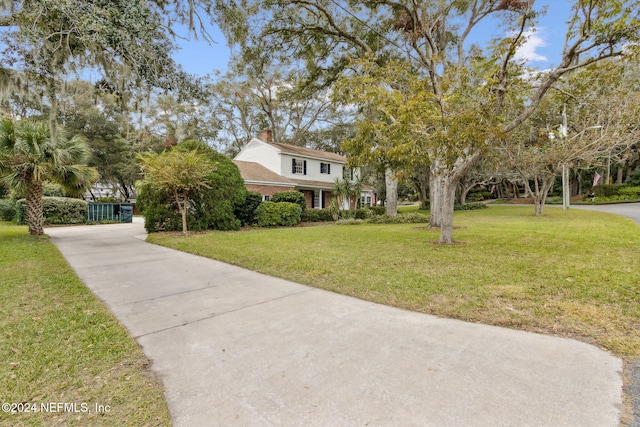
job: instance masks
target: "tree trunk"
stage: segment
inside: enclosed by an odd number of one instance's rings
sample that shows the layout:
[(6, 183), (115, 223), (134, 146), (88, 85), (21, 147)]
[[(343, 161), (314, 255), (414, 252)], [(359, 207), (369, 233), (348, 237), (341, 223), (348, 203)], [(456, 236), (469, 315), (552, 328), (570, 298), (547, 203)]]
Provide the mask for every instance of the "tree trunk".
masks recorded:
[(453, 240), (453, 220), (455, 200), (455, 196), (457, 184), (451, 176), (446, 176), (442, 181), (442, 191), (441, 220), (441, 230), (439, 244), (452, 244)]
[(43, 227), (43, 204), (42, 200), (43, 194), (43, 184), (40, 182), (33, 182), (29, 184), (26, 200), (26, 221), (29, 230), (29, 234), (34, 235), (40, 235), (44, 234)]
[(442, 217), (442, 184), (443, 178), (436, 170), (435, 166), (431, 167), (429, 185), (430, 191), (430, 222), (429, 226), (433, 228), (440, 228), (442, 223), (441, 219)]
[(525, 191), (533, 198), (534, 204), (534, 211), (536, 216), (542, 215), (548, 194), (555, 180), (555, 176), (550, 176), (552, 177), (541, 178), (539, 183), (539, 178), (535, 177), (533, 180), (535, 185), (535, 191), (532, 190), (529, 183), (527, 179), (524, 179)]
[(411, 179), (418, 193), (419, 200), (420, 204), (420, 210), (427, 210), (428, 208), (426, 202), (428, 198), (429, 190), (429, 180), (427, 174), (421, 174)]
[(466, 198), (469, 192), (473, 187), (470, 187), (463, 184), (461, 184), (460, 186), (459, 184), (460, 190), (460, 194), (459, 201), (460, 205), (465, 205), (466, 203)]
[[(439, 244), (453, 244), (453, 219), (456, 191), (457, 184), (466, 171), (472, 166), (479, 156), (479, 152), (476, 153), (467, 153), (467, 155), (458, 157), (451, 167), (438, 159), (434, 160), (431, 165), (432, 169), (430, 178), (436, 182), (435, 188), (439, 193), (437, 198), (433, 193), (431, 198), (432, 207), (431, 211), (432, 219), (434, 214), (440, 215), (439, 219), (441, 232)], [(434, 210), (434, 199), (438, 200), (438, 209)]]
[(182, 217), (182, 231), (185, 236), (188, 234), (187, 227), (187, 216), (188, 198), (187, 200), (188, 195), (185, 193), (183, 196), (183, 203), (180, 203), (179, 193), (176, 190), (174, 193), (175, 199)]
[(616, 175), (616, 184), (623, 184), (624, 175), (624, 171), (627, 163), (629, 159), (629, 154), (626, 154), (621, 160), (620, 158), (619, 164)]
[(395, 177), (393, 171), (388, 167), (385, 172), (386, 199), (386, 215), (397, 216), (397, 193), (398, 181)]
[(48, 82), (48, 95), (50, 103), (49, 120), (50, 136), (51, 140), (55, 143), (57, 136), (57, 121), (58, 109), (57, 90), (55, 82)]

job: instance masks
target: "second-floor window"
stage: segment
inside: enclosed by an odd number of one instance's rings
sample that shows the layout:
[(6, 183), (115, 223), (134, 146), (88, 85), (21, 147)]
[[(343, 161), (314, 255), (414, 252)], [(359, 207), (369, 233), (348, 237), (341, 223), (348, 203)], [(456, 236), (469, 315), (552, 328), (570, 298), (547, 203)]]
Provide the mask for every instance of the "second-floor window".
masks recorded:
[(320, 173), (323, 174), (331, 174), (331, 165), (328, 163), (322, 163), (321, 161), (320, 166)]
[(306, 175), (307, 164), (306, 160), (292, 159), (292, 173), (295, 174), (299, 174)]

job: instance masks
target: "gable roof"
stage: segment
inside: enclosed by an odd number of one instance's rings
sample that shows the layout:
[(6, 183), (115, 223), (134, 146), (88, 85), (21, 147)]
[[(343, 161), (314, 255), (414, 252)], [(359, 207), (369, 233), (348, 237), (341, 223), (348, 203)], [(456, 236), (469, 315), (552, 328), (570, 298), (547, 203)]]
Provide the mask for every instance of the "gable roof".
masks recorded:
[(346, 163), (346, 158), (338, 154), (294, 145), (288, 144), (271, 142), (273, 143), (267, 143), (279, 149), (283, 153), (287, 154), (298, 155), (320, 159), (331, 160), (342, 163)]

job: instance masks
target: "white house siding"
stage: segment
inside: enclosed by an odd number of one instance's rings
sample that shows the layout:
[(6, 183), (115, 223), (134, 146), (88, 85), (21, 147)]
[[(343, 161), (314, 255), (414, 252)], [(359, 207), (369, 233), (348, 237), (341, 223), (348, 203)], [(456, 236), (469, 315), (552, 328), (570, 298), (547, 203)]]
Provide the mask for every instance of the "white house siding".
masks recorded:
[[(320, 181), (330, 184), (334, 183), (336, 178), (341, 178), (343, 164), (341, 164), (327, 160), (321, 160), (304, 157), (299, 155), (281, 154), (281, 168), (283, 177), (293, 179), (300, 179), (312, 181)], [(306, 169), (306, 175), (302, 174), (296, 174), (292, 173), (292, 160), (294, 159), (307, 162)], [(330, 164), (330, 174), (320, 173), (321, 163), (325, 163)]]
[[(235, 160), (249, 162), (254, 162), (258, 163), (277, 174), (282, 175), (280, 156), (278, 149), (259, 140), (253, 138), (234, 159)], [(291, 170), (291, 165), (289, 165), (289, 173)]]

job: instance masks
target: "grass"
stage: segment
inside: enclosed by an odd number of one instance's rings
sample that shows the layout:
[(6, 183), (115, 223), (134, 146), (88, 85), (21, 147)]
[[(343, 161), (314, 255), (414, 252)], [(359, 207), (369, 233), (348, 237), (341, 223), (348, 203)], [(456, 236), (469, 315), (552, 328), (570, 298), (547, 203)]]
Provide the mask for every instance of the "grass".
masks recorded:
[[(0, 410), (0, 426), (23, 426), (59, 425), (72, 426), (139, 426), (143, 425), (162, 426), (171, 425), (171, 420), (161, 386), (149, 369), (149, 363), (138, 346), (106, 308), (80, 281), (57, 250), (46, 237), (28, 236), (27, 228), (0, 221), (0, 336), (0, 402), (35, 405), (36, 413), (9, 413)], [(49, 403), (76, 403), (70, 411), (48, 412), (41, 410)], [(103, 411), (95, 411), (95, 404), (103, 405)]]
[(439, 231), (421, 228), (415, 225), (385, 225), (331, 226), (261, 229), (236, 232), (212, 232), (184, 237), (152, 233), (148, 241), (220, 260), (278, 277), (384, 304), (446, 317), (577, 338), (597, 345), (627, 359), (637, 359), (640, 354), (640, 228), (628, 219), (589, 211), (546, 209), (544, 216), (534, 217), (532, 207), (491, 207), (485, 210), (456, 212), (454, 239), (465, 244), (447, 246), (435, 245)]

